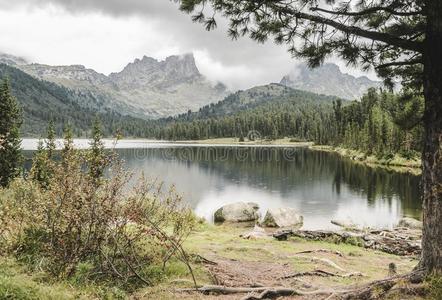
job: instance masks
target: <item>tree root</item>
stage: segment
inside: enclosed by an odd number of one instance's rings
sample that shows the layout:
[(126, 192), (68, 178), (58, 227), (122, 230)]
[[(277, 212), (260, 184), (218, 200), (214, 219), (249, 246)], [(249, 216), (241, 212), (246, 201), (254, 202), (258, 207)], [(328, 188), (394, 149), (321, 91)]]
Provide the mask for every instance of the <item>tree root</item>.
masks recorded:
[[(250, 293), (241, 300), (252, 300), (273, 299), (288, 296), (304, 296), (308, 297), (324, 295), (327, 300), (335, 299), (346, 300), (365, 300), (380, 299), (390, 291), (401, 292), (409, 294), (416, 294), (421, 295), (425, 294), (425, 289), (423, 285), (395, 287), (399, 282), (420, 283), (423, 281), (423, 273), (415, 272), (410, 274), (374, 281), (359, 288), (343, 290), (325, 290), (305, 291), (283, 287), (228, 287), (216, 285), (211, 285), (205, 286), (195, 289), (181, 289), (176, 291), (181, 292), (199, 292), (205, 294), (233, 294)], [(320, 270), (316, 270), (314, 275), (325, 276), (335, 276), (336, 274)], [(285, 277), (286, 278), (309, 275), (310, 272), (304, 272)], [(337, 275), (338, 276), (347, 276), (345, 275)]]
[(289, 288), (268, 288), (262, 292), (258, 295), (253, 295), (253, 294), (245, 296), (240, 300), (253, 300), (272, 299), (287, 296), (314, 296), (327, 295), (331, 293), (331, 291), (325, 290), (312, 291), (310, 292), (306, 291), (302, 291)]
[[(396, 286), (399, 282), (420, 283), (422, 282), (424, 277), (422, 272), (417, 271), (412, 273), (404, 275), (398, 276), (393, 277), (381, 280), (374, 281), (358, 289), (350, 290), (340, 293), (335, 293), (335, 296), (330, 299), (358, 300), (362, 300), (381, 299)], [(410, 291), (413, 288), (409, 288)], [(420, 291), (422, 292), (422, 288)]]
[(226, 295), (229, 294), (252, 293), (261, 293), (259, 296), (249, 295), (243, 298), (244, 300), (261, 299), (269, 299), (282, 296), (287, 296), (298, 295), (302, 296), (313, 295), (327, 295), (332, 292), (327, 290), (311, 291), (303, 291), (295, 289), (282, 287), (274, 287), (276, 288), (268, 287), (228, 287), (216, 285), (208, 285), (195, 289), (180, 289), (176, 291), (183, 292), (193, 292), (197, 291), (203, 294), (222, 294)]

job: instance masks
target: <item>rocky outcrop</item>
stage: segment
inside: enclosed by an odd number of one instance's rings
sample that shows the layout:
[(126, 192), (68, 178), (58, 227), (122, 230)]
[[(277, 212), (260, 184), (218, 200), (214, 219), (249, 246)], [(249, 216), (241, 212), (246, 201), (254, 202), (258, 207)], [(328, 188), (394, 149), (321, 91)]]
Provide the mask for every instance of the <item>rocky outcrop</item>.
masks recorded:
[(152, 88), (161, 90), (176, 86), (185, 83), (190, 83), (197, 82), (204, 79), (196, 66), (195, 60), (192, 54), (187, 54), (182, 56), (172, 56), (168, 57), (163, 61), (158, 61), (152, 58), (145, 56), (141, 59), (137, 59), (132, 63), (128, 64), (121, 72), (110, 74), (109, 78), (119, 86), (119, 88), (126, 89), (138, 89), (147, 86)]
[(273, 227), (288, 228), (286, 227), (294, 228), (298, 228), (302, 227), (303, 223), (303, 218), (294, 208), (290, 208), (272, 208), (268, 210), (263, 220), (262, 225), (269, 227)]
[(80, 93), (89, 94), (99, 102), (102, 109), (117, 111), (122, 114), (145, 118), (158, 118), (185, 113), (191, 110), (196, 111), (201, 107), (221, 100), (228, 95), (227, 88), (221, 83), (213, 83), (208, 80), (199, 72), (192, 54), (170, 56), (161, 61), (145, 56), (130, 63), (120, 72), (113, 73), (108, 76), (87, 68), (81, 65), (59, 66), (53, 66), (41, 64), (30, 64), (24, 60), (10, 55), (0, 54), (0, 62), (14, 66), (34, 77), (61, 85)]
[(260, 217), (258, 204), (249, 202), (250, 203), (240, 202), (229, 204), (222, 207), (217, 210), (214, 215), (214, 220), (216, 223), (229, 222), (252, 222), (258, 220)]
[(371, 80), (365, 76), (359, 77), (355, 77), (351, 75), (342, 73), (337, 65), (331, 63), (327, 63), (320, 67), (314, 69), (310, 69), (304, 64), (297, 65), (288, 75), (284, 76), (280, 83), (286, 86), (297, 89), (304, 90), (316, 93), (335, 96), (350, 100), (358, 99), (371, 87), (381, 87), (381, 82)]
[(411, 218), (407, 217), (403, 217), (398, 223), (398, 227), (403, 227), (411, 229), (421, 229), (423, 228), (423, 224), (421, 221)]

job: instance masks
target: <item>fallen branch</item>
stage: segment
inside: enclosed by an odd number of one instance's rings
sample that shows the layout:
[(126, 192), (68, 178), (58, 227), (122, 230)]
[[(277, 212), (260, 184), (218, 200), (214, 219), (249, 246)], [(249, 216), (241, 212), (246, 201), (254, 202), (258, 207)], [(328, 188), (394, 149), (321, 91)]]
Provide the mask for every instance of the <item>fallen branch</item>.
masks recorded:
[[(197, 292), (205, 294), (226, 294), (254, 293), (246, 296), (241, 300), (253, 300), (272, 299), (287, 296), (313, 296), (326, 295), (329, 300), (335, 298), (349, 300), (353, 299), (362, 300), (379, 299), (393, 288), (397, 283), (405, 280), (411, 283), (420, 283), (423, 279), (423, 274), (418, 271), (413, 273), (394, 277), (376, 281), (367, 284), (360, 288), (341, 290), (326, 290), (304, 291), (290, 288), (280, 287), (228, 287), (216, 285), (210, 285), (197, 288), (180, 289), (176, 292)], [(350, 276), (360, 276), (359, 273), (353, 273), (341, 275), (319, 270), (312, 272), (296, 273), (299, 274), (314, 274), (312, 273), (323, 274), (320, 276), (337, 276), (341, 277)], [(418, 293), (424, 292), (421, 285), (417, 285), (414, 291)], [(285, 278), (291, 278), (289, 275)], [(260, 292), (259, 296), (255, 294)]]
[(329, 266), (343, 272), (347, 272), (347, 271), (329, 259), (325, 258), (311, 257), (296, 255), (294, 256), (289, 256), (291, 257), (295, 257), (313, 261), (315, 262), (319, 262), (324, 263)]
[(210, 260), (198, 254), (191, 254), (193, 255), (190, 255), (194, 257), (194, 261), (197, 263), (202, 263), (212, 265), (218, 265), (218, 263)]
[[(208, 285), (195, 289), (190, 288), (188, 289), (180, 289), (176, 291), (181, 292), (199, 292), (205, 294), (222, 294), (226, 295), (230, 294), (249, 293), (262, 293), (260, 296), (249, 295), (243, 298), (244, 300), (273, 298), (282, 296), (301, 295), (299, 296), (314, 295), (326, 295), (331, 293), (331, 291), (324, 290), (312, 291), (303, 291), (295, 289), (290, 288), (278, 287), (272, 288), (274, 287), (229, 287), (214, 285)], [(256, 298), (261, 296), (261, 295), (264, 295), (264, 298)]]
[(310, 291), (312, 292), (305, 291), (301, 291), (289, 288), (268, 288), (258, 295), (248, 295), (242, 298), (241, 300), (253, 300), (272, 299), (287, 296), (312, 296), (327, 295), (331, 293), (331, 291), (326, 290)]
[(336, 250), (322, 249), (317, 249), (313, 250), (307, 250), (298, 252), (295, 254), (300, 254), (317, 253), (328, 253), (335, 254), (341, 257), (345, 257), (344, 256), (341, 252)]
[(341, 274), (329, 272), (324, 270), (316, 269), (316, 270), (304, 272), (300, 272), (284, 276), (279, 278), (280, 279), (286, 279), (298, 277), (307, 276), (311, 276), (330, 277), (338, 277), (342, 278), (357, 277), (363, 276), (365, 275), (360, 272), (353, 272), (345, 274)]

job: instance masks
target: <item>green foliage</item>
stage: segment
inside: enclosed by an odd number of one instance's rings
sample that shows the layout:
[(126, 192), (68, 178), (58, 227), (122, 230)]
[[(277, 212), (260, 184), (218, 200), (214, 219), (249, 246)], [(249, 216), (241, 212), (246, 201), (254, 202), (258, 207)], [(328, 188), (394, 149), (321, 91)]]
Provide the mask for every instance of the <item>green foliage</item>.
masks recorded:
[(399, 100), (402, 97), (383, 91), (379, 92), (371, 88), (359, 102), (354, 102), (346, 106), (342, 106), (337, 102), (334, 107), (335, 123), (337, 127), (337, 133), (333, 139), (333, 145), (362, 151), (368, 154), (374, 154), (379, 157), (390, 159), (397, 153), (409, 158), (416, 157), (418, 152), (422, 150), (423, 138), (422, 126), (416, 123), (414, 127), (400, 126), (397, 121), (398, 111), (401, 111), (403, 103)]
[(19, 132), (22, 121), (21, 111), (17, 103), (16, 99), (12, 96), (9, 81), (8, 79), (4, 79), (0, 86), (0, 186), (6, 187), (13, 178), (17, 177), (20, 173), (22, 160), (21, 148), (20, 132)]

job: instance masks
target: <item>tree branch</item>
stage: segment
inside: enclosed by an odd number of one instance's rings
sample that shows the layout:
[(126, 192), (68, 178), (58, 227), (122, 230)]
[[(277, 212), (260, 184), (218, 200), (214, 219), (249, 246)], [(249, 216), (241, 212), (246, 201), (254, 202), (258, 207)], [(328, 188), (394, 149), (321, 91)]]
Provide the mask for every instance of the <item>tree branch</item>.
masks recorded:
[(374, 13), (381, 11), (384, 11), (393, 15), (400, 16), (411, 16), (422, 15), (423, 11), (401, 12), (395, 11), (394, 9), (387, 7), (372, 7), (361, 11), (355, 12), (339, 11), (329, 10), (318, 7), (313, 7), (309, 9), (312, 11), (318, 11), (326, 13), (335, 15), (354, 16), (362, 16)]
[(423, 43), (414, 41), (406, 40), (389, 34), (373, 31), (367, 30), (354, 26), (348, 26), (330, 19), (301, 12), (288, 7), (275, 7), (275, 9), (279, 9), (281, 12), (294, 17), (297, 18), (311, 21), (316, 23), (325, 24), (345, 33), (355, 35), (369, 39), (382, 42), (402, 48), (408, 50), (421, 53), (423, 52)]
[(381, 69), (390, 67), (395, 66), (404, 66), (417, 64), (421, 64), (423, 63), (422, 59), (416, 59), (412, 60), (404, 61), (399, 61), (383, 64), (376, 66), (375, 69)]

